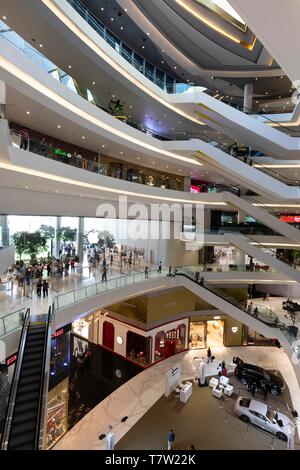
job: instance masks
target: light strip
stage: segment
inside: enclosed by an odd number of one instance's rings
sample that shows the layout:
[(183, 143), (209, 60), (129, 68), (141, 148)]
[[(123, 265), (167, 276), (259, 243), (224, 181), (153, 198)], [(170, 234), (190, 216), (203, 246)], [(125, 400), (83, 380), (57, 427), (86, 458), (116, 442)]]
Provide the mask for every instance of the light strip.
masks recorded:
[(280, 207), (289, 208), (300, 208), (300, 204), (282, 204), (264, 203), (253, 203), (253, 206), (260, 207), (269, 207), (282, 208)]
[(209, 205), (217, 205), (226, 206), (227, 204), (223, 202), (211, 202), (188, 199), (182, 199), (163, 196), (159, 196), (143, 194), (136, 193), (136, 192), (102, 186), (90, 183), (83, 182), (68, 178), (43, 172), (44, 171), (35, 170), (16, 165), (3, 162), (0, 162), (0, 168), (11, 171), (50, 180), (53, 181), (85, 188), (87, 188), (99, 191), (103, 191), (117, 195), (123, 195), (132, 196), (135, 198), (139, 197), (144, 198), (156, 200), (160, 200), (174, 202), (185, 203)]
[(300, 168), (300, 164), (254, 164), (253, 166), (257, 168), (287, 168), (285, 169), (294, 168)]
[(0, 67), (21, 80), (25, 83), (33, 88), (34, 90), (39, 92), (53, 101), (96, 126), (109, 132), (113, 135), (116, 135), (125, 140), (148, 150), (194, 165), (204, 166), (199, 162), (184, 156), (167, 151), (141, 141), (134, 137), (128, 135), (124, 132), (120, 131), (98, 119), (74, 105), (23, 71), (11, 62), (3, 57), (0, 57)]
[[(97, 43), (92, 40), (78, 27), (76, 23), (71, 20), (58, 6), (54, 4), (52, 0), (41, 0), (44, 4), (60, 21), (64, 23), (66, 27), (79, 37), (88, 47), (102, 59), (103, 59), (129, 81), (139, 88), (144, 92), (166, 107), (185, 118), (199, 125), (205, 125), (202, 122), (178, 108), (174, 106), (144, 85), (139, 80), (135, 78), (121, 66), (119, 62), (115, 61), (98, 46)], [(121, 60), (120, 55), (118, 54), (120, 62)], [(127, 61), (126, 64), (130, 65)], [(100, 37), (101, 40), (105, 40)]]
[(232, 41), (245, 47), (250, 50), (253, 50), (254, 46), (256, 42), (256, 37), (254, 36), (252, 43), (248, 44), (245, 43), (236, 37), (228, 33), (223, 29), (218, 26), (214, 23), (210, 21), (188, 5), (182, 0), (175, 0), (177, 4), (178, 4), (189, 13), (215, 31), (226, 37)]

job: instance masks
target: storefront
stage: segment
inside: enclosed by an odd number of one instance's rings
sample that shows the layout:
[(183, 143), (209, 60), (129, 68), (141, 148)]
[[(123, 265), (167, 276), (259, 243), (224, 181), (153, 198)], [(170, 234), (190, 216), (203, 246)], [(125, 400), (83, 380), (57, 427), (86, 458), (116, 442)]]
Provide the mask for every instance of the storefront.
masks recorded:
[(72, 330), (74, 334), (78, 335), (83, 339), (85, 338), (94, 344), (98, 344), (108, 349), (132, 362), (134, 362), (145, 368), (155, 362), (187, 349), (187, 342), (188, 318), (168, 323), (152, 329), (138, 328), (125, 321), (113, 317), (112, 313), (105, 311), (95, 313), (72, 323)]
[(189, 335), (189, 349), (196, 349), (207, 348), (208, 346), (212, 348), (224, 345), (224, 326), (225, 320), (222, 320), (215, 317), (210, 320), (195, 321), (191, 320), (190, 324)]

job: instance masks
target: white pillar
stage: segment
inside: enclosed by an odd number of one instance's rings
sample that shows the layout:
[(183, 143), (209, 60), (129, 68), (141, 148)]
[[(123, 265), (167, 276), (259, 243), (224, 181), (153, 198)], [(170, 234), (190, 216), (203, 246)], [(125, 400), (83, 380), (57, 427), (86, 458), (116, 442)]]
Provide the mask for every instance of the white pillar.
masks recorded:
[(244, 109), (244, 113), (250, 114), (252, 113), (253, 105), (253, 95), (254, 87), (253, 83), (246, 83), (244, 87), (244, 101), (243, 105)]
[(238, 224), (244, 223), (245, 222), (245, 218), (247, 214), (244, 212), (240, 210), (238, 212)]
[(59, 252), (61, 241), (59, 237), (58, 236), (58, 231), (61, 227), (61, 217), (59, 216), (57, 217), (56, 218), (56, 233), (55, 244), (55, 248), (54, 252), (57, 259), (59, 256)]
[(84, 217), (79, 217), (78, 220), (78, 224), (77, 243), (77, 254), (79, 258), (79, 263), (82, 263), (83, 261), (84, 253), (83, 249), (84, 235)]
[(184, 191), (186, 192), (190, 192), (191, 182), (191, 177), (189, 176), (185, 176), (184, 179)]
[(246, 256), (245, 252), (241, 250), (238, 248), (236, 248), (235, 251), (235, 264), (238, 266), (244, 266), (245, 264), (245, 256)]

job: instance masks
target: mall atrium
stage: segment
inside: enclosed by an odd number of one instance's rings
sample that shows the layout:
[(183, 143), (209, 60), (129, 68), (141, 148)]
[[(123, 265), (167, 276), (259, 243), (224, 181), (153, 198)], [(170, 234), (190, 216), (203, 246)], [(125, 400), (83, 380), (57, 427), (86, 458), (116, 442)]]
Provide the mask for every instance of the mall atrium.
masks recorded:
[(2, 451), (26, 450), (153, 451), (251, 450), (300, 450), (300, 237), (300, 62), (298, 57), (300, 4), (299, 0), (0, 0), (0, 434)]

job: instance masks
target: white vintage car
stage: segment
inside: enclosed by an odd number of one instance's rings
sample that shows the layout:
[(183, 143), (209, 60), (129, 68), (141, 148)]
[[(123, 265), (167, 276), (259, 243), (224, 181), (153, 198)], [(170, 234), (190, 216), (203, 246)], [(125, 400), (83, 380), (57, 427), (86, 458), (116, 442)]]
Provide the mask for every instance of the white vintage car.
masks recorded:
[(287, 441), (291, 423), (291, 420), (285, 415), (274, 410), (268, 405), (259, 401), (239, 396), (234, 406), (235, 413), (239, 416), (242, 421), (255, 425), (273, 434), (278, 438), (282, 440)]

